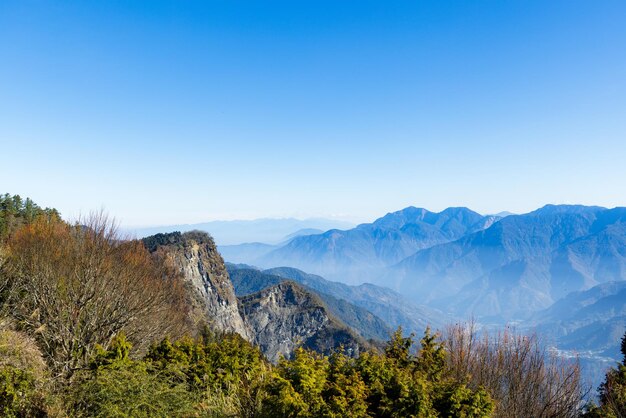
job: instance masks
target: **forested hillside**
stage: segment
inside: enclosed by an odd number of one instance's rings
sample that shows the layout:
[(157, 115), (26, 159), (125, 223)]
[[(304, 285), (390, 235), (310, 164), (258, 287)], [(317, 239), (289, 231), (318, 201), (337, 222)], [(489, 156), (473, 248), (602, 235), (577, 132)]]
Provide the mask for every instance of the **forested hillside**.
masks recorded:
[(52, 208), (41, 208), (29, 198), (23, 199), (18, 195), (11, 195), (7, 193), (0, 196), (0, 242), (5, 239), (21, 226), (31, 223), (39, 216), (45, 216), (56, 219), (60, 219), (58, 211)]

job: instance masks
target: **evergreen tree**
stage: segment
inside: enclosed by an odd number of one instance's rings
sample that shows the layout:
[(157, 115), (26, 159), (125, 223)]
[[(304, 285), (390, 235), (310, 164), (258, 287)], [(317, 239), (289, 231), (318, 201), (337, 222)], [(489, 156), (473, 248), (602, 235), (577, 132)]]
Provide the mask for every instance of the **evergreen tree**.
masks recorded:
[(610, 369), (607, 373), (604, 382), (599, 386), (600, 400), (600, 404), (599, 408), (593, 406), (587, 416), (610, 417), (626, 417), (626, 332), (621, 341), (621, 352), (623, 356), (622, 362), (618, 364), (616, 368)]

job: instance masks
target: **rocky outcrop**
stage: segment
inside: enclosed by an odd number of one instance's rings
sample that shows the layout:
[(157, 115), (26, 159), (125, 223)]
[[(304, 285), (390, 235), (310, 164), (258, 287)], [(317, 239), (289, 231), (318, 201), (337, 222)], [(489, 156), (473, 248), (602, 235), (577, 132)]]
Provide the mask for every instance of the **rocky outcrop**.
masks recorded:
[(152, 236), (143, 239), (144, 244), (150, 252), (165, 259), (167, 264), (182, 275), (188, 288), (188, 302), (190, 306), (190, 316), (195, 323), (205, 323), (217, 330), (224, 332), (234, 332), (260, 347), (269, 360), (275, 362), (282, 356), (290, 357), (296, 348), (301, 346), (323, 353), (328, 353), (342, 345), (348, 355), (356, 355), (368, 345), (362, 338), (333, 316), (319, 297), (290, 281), (279, 284), (238, 299), (222, 258), (210, 236), (203, 232), (194, 231), (183, 233), (177, 232)]
[(191, 307), (191, 314), (197, 322), (201, 320), (217, 330), (225, 332), (235, 332), (250, 341), (250, 336), (238, 309), (238, 300), (222, 259), (211, 236), (206, 233), (197, 231), (183, 233), (177, 232), (165, 234), (159, 234), (143, 239), (144, 244), (148, 250), (165, 258), (168, 264), (181, 273), (190, 289), (189, 296)]
[(331, 315), (322, 301), (315, 295), (307, 291), (293, 282), (288, 281), (270, 287), (253, 294), (240, 298), (240, 312), (250, 330), (253, 342), (258, 345), (271, 362), (276, 362), (282, 356), (289, 357), (297, 347), (304, 347), (326, 354), (341, 346), (350, 355), (356, 355), (367, 346), (366, 342), (347, 327)]

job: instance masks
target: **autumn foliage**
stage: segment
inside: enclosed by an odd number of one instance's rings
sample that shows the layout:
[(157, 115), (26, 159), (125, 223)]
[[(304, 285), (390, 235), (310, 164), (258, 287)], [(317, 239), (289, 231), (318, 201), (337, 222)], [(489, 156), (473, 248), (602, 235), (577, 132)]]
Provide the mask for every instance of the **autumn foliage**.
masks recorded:
[(44, 353), (56, 376), (69, 377), (88, 362), (98, 344), (106, 346), (115, 335), (125, 332), (138, 349), (146, 347), (150, 341), (168, 334), (179, 335), (185, 331), (182, 286), (177, 277), (171, 275), (153, 259), (138, 241), (121, 241), (111, 223), (103, 215), (94, 215), (74, 225), (44, 217), (39, 218), (15, 232), (7, 243), (2, 271), (2, 282), (4, 309), (14, 320), (18, 329), (34, 337)]

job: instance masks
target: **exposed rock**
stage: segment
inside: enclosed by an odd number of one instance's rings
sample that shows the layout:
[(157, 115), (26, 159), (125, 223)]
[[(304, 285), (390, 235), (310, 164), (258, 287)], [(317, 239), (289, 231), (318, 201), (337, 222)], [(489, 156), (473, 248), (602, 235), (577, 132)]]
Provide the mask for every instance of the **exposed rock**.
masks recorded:
[(143, 239), (144, 244), (148, 250), (165, 259), (169, 265), (182, 274), (189, 289), (189, 300), (192, 318), (198, 322), (202, 321), (219, 331), (237, 333), (249, 341), (258, 345), (270, 361), (277, 361), (281, 356), (290, 357), (295, 349), (301, 346), (326, 354), (343, 345), (346, 354), (356, 355), (368, 344), (344, 324), (332, 316), (324, 303), (315, 295), (292, 282), (285, 282), (245, 297), (238, 300), (222, 258), (210, 236), (202, 232), (193, 231), (184, 233), (157, 234)]
[(190, 294), (190, 302), (192, 306), (192, 314), (205, 320), (213, 327), (224, 332), (235, 332), (250, 341), (250, 336), (238, 309), (238, 301), (221, 256), (217, 250), (213, 240), (208, 233), (193, 231), (182, 234), (178, 232), (159, 234), (143, 239), (144, 244), (149, 251), (158, 253), (166, 259), (169, 264), (182, 273), (187, 283), (193, 290)]
[(302, 346), (323, 353), (328, 353), (342, 345), (348, 355), (356, 355), (367, 346), (366, 342), (347, 327), (332, 316), (323, 303), (317, 296), (305, 290), (293, 282), (287, 281), (265, 289), (253, 294), (240, 298), (240, 312), (251, 331), (252, 341), (260, 347), (270, 361), (275, 362), (282, 356), (289, 357), (297, 347)]
[[(333, 316), (341, 321), (367, 340), (372, 339), (382, 341), (388, 340), (393, 331), (384, 321), (370, 311), (355, 304), (350, 303), (347, 298), (336, 297), (332, 295), (332, 286), (333, 282), (329, 282), (320, 277), (319, 280), (329, 285), (313, 287), (304, 282), (298, 274), (284, 276), (274, 275), (252, 268), (246, 268), (241, 265), (225, 264), (238, 297), (240, 297), (254, 293), (266, 288), (288, 280), (294, 281), (320, 298)], [(303, 275), (307, 273), (298, 271)], [(314, 286), (318, 283), (313, 282)], [(338, 284), (347, 287), (346, 285)]]

